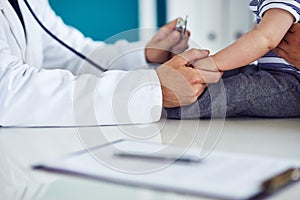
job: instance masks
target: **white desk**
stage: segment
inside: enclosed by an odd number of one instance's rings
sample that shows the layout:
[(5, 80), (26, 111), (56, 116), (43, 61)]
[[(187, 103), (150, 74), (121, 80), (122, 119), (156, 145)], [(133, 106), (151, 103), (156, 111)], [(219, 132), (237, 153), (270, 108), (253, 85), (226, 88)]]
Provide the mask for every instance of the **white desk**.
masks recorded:
[[(68, 199), (77, 200), (85, 199), (89, 200), (104, 199), (177, 199), (208, 199), (203, 198), (130, 187), (80, 178), (68, 176), (44, 173), (30, 170), (30, 165), (39, 161), (53, 159), (65, 154), (82, 149), (84, 141), (79, 135), (90, 139), (95, 145), (104, 143), (106, 140), (100, 141), (97, 135), (102, 132), (108, 137), (108, 140), (113, 140), (124, 137), (124, 131), (130, 134), (130, 126), (124, 127), (114, 127), (66, 128), (5, 129), (0, 129), (0, 199), (21, 199), (64, 200)], [(157, 141), (161, 139), (163, 143), (173, 143), (186, 146), (190, 144), (193, 146), (202, 146), (209, 151), (214, 143), (218, 142), (213, 150), (228, 151), (273, 156), (291, 158), (300, 160), (300, 119), (227, 119), (226, 121), (218, 120), (211, 121), (209, 120), (186, 120), (182, 121), (172, 120), (164, 120), (155, 124), (156, 127), (147, 128), (151, 132), (160, 129), (160, 135), (156, 135), (151, 139)], [(299, 199), (300, 195), (300, 182), (270, 197), (270, 199)], [(140, 134), (144, 137), (149, 137), (152, 135), (146, 134)], [(146, 127), (139, 127), (142, 131)]]

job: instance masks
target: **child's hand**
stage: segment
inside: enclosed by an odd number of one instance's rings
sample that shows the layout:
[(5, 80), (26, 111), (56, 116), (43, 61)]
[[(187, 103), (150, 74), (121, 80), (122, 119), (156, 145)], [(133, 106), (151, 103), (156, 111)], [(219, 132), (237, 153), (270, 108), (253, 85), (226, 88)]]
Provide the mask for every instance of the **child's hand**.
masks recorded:
[(183, 106), (191, 104), (196, 101), (199, 96), (204, 90), (206, 87), (206, 82), (202, 79), (203, 75), (199, 74), (198, 70), (187, 66), (194, 61), (208, 56), (209, 52), (205, 50), (192, 49), (182, 53), (174, 57), (170, 60), (157, 68), (156, 71), (161, 84), (162, 89), (163, 101), (163, 107), (169, 108)]
[(219, 81), (223, 74), (224, 73), (220, 71), (214, 61), (212, 56), (210, 56), (196, 61), (192, 63), (192, 66), (197, 69), (199, 70), (199, 72), (205, 81), (205, 83), (215, 83)]

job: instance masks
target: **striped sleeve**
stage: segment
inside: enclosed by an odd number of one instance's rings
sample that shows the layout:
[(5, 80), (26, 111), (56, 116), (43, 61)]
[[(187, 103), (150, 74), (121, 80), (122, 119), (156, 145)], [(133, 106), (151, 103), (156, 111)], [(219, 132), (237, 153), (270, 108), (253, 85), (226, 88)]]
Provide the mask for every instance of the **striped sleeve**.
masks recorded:
[(262, 17), (264, 13), (268, 10), (272, 8), (277, 8), (285, 10), (289, 12), (293, 15), (295, 19), (294, 23), (297, 23), (300, 19), (300, 0), (263, 0), (258, 9), (259, 9), (259, 16)]

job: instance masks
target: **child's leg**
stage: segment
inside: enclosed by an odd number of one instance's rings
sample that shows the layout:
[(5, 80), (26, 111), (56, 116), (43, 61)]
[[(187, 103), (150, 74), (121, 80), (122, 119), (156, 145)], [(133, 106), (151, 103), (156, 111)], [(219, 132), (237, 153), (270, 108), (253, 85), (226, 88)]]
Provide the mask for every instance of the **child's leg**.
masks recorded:
[(210, 84), (206, 90), (195, 103), (189, 106), (185, 106), (180, 108), (166, 109), (168, 119), (169, 118), (183, 119), (186, 118), (193, 118), (228, 117), (235, 117), (239, 116), (250, 117), (300, 117), (300, 77), (284, 72), (263, 70), (255, 66), (250, 66), (242, 69), (242, 73), (238, 73), (234, 72), (234, 74), (227, 73), (223, 78), (223, 80), (216, 84)]

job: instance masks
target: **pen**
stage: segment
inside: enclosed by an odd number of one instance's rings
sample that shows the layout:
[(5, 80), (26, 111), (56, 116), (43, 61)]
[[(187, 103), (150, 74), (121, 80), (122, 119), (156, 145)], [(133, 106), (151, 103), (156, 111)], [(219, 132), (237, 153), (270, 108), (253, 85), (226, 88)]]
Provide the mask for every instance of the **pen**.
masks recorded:
[(147, 154), (135, 153), (121, 152), (117, 152), (119, 153), (115, 153), (114, 155), (119, 157), (136, 159), (158, 161), (169, 161), (187, 163), (197, 163), (201, 162), (201, 158), (197, 157), (182, 155), (183, 156), (173, 155), (163, 155)]
[(289, 184), (300, 180), (300, 168), (291, 168), (287, 170), (265, 181), (262, 184), (263, 193), (268, 194), (270, 194)]

